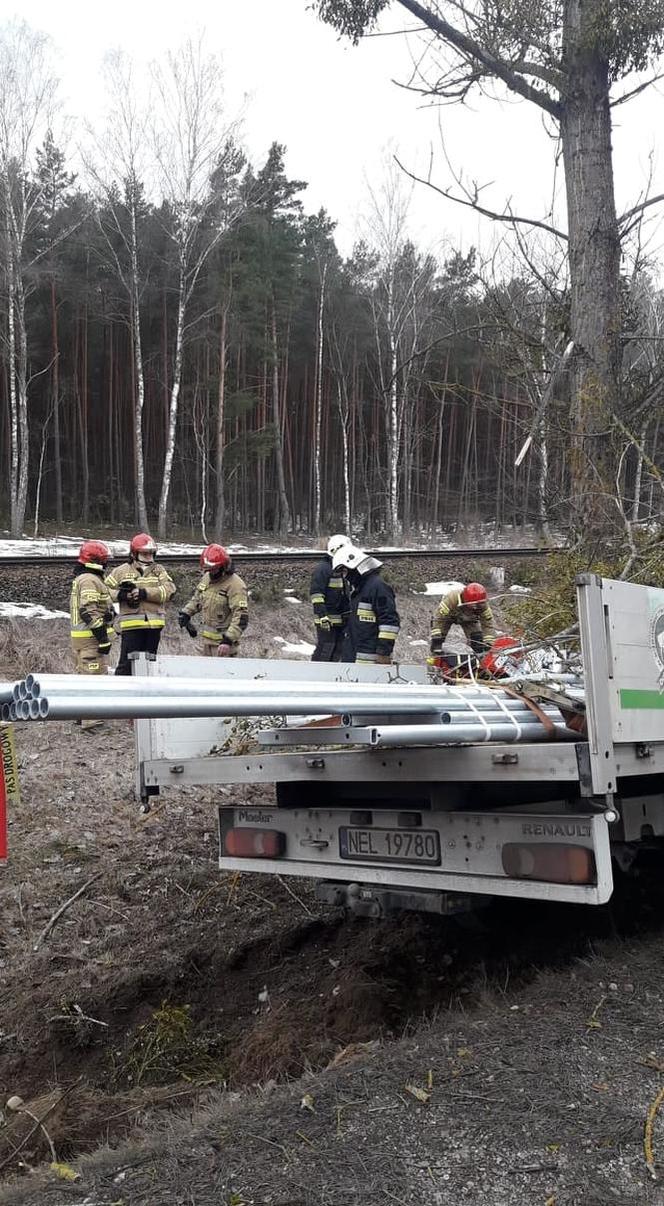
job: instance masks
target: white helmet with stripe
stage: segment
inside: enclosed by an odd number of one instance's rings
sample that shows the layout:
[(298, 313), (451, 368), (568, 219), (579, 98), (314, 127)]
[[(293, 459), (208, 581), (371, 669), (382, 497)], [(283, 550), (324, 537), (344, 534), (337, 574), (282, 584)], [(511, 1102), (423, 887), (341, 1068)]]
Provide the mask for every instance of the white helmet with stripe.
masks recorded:
[(335, 553), (345, 545), (351, 543), (350, 538), (344, 534), (338, 533), (330, 537), (327, 543), (327, 552), (329, 556), (333, 557)]
[(337, 550), (333, 557), (333, 569), (343, 567), (349, 569), (354, 569), (362, 576), (371, 570), (380, 568), (382, 563), (364, 550), (348, 542)]

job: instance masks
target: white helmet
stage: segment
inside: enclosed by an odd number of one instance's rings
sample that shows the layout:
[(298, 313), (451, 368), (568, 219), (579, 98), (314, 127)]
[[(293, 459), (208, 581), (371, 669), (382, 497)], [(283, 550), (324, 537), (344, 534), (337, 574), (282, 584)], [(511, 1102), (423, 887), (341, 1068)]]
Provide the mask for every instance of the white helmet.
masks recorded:
[(347, 542), (337, 550), (333, 557), (333, 569), (343, 566), (348, 569), (355, 569), (361, 576), (371, 570), (380, 568), (382, 563), (362, 549)]
[(349, 537), (344, 534), (339, 533), (331, 536), (327, 543), (327, 552), (329, 556), (333, 557), (335, 553), (345, 545), (351, 543)]

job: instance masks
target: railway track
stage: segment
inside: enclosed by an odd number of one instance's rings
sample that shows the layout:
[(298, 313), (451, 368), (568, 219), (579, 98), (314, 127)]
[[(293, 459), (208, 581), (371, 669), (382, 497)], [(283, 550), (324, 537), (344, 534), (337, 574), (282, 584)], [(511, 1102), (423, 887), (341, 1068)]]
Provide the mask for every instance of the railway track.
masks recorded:
[[(457, 560), (471, 558), (498, 560), (532, 557), (543, 557), (562, 550), (562, 546), (544, 547), (531, 547), (438, 548), (416, 549), (411, 548), (367, 550), (384, 562), (399, 560)], [(322, 556), (321, 550), (248, 551), (232, 553), (235, 564), (274, 563), (312, 563)], [(73, 552), (33, 555), (0, 555), (0, 567), (49, 567), (72, 565), (77, 555)], [(159, 561), (163, 564), (198, 564), (200, 553), (159, 553)], [(114, 556), (112, 562), (122, 562), (126, 557)]]

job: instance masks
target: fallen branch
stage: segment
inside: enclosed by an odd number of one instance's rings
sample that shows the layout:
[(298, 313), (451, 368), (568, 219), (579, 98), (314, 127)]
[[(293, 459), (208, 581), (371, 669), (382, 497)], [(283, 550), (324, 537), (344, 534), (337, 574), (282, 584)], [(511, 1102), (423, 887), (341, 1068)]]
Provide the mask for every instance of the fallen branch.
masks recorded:
[(657, 1114), (664, 1099), (664, 1086), (660, 1090), (649, 1108), (646, 1119), (644, 1131), (644, 1150), (646, 1165), (650, 1174), (653, 1179), (657, 1180), (657, 1173), (655, 1168), (653, 1144), (653, 1138), (654, 1126)]
[(46, 1139), (50, 1150), (53, 1163), (57, 1163), (57, 1154), (50, 1135), (43, 1123), (43, 1120), (36, 1117), (30, 1110), (25, 1107), (22, 1107), (20, 1112), (25, 1114), (33, 1120), (41, 1129)]
[(60, 918), (71, 905), (88, 890), (88, 888), (102, 876), (103, 872), (98, 872), (88, 880), (52, 915), (47, 924), (41, 932), (33, 946), (33, 952), (37, 951), (42, 943)]
[(282, 886), (301, 907), (309, 917), (314, 918), (315, 914), (310, 910), (306, 904), (294, 891), (282, 877), (281, 875), (275, 876)]
[[(0, 1172), (9, 1164), (10, 1164), (40, 1128), (44, 1130), (43, 1124), (49, 1116), (73, 1090), (80, 1083), (82, 1078), (80, 1076), (76, 1081), (65, 1090), (56, 1101), (52, 1102), (41, 1118), (37, 1119), (34, 1125), (17, 1146), (12, 1151), (0, 1164)], [(32, 1118), (36, 1117), (26, 1110), (19, 1110), (19, 1112), (27, 1113)]]

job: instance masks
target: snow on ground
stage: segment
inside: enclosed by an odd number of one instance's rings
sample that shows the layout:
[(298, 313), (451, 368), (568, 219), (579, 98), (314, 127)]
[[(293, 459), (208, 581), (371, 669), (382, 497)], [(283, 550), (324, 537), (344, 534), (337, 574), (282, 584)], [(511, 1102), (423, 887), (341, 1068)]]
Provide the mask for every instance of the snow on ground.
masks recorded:
[(442, 596), (453, 590), (458, 590), (462, 589), (464, 584), (458, 581), (442, 581), (438, 582), (425, 583), (425, 591), (417, 593), (429, 596)]
[(426, 647), (430, 643), (425, 640), (417, 639), (410, 639), (408, 643), (412, 646)]
[(527, 595), (531, 593), (531, 589), (532, 588), (516, 584), (515, 584), (509, 587), (509, 593), (520, 595)]
[(314, 651), (315, 647), (314, 645), (304, 641), (297, 643), (290, 643), (281, 637), (274, 637), (273, 641), (281, 646), (282, 653), (293, 654), (304, 657), (310, 658)]
[(15, 618), (45, 620), (55, 618), (64, 618), (69, 619), (69, 613), (58, 610), (50, 610), (38, 604), (24, 603), (0, 602), (0, 618)]
[[(515, 543), (535, 546), (537, 542), (536, 534), (531, 531), (516, 533), (508, 531), (497, 536), (492, 526), (490, 530), (481, 530), (475, 534), (463, 533), (456, 538), (439, 534), (402, 545), (375, 545), (370, 541), (363, 542), (379, 555), (383, 552), (428, 552), (432, 547), (452, 551), (470, 546), (491, 550), (501, 540), (507, 548)], [(0, 533), (0, 557), (77, 555), (82, 540), (98, 536), (92, 528), (79, 536), (29, 537), (14, 539)], [(257, 554), (268, 552), (291, 553), (316, 550), (315, 542), (304, 536), (299, 544), (283, 544), (276, 540), (270, 541), (257, 534), (255, 538), (248, 536), (249, 543), (230, 543), (226, 545), (230, 553)], [(159, 542), (159, 549), (166, 554), (200, 554), (205, 542), (201, 540), (195, 543), (179, 542)], [(128, 553), (129, 536), (123, 539), (111, 539), (101, 536), (115, 557), (126, 557)]]

